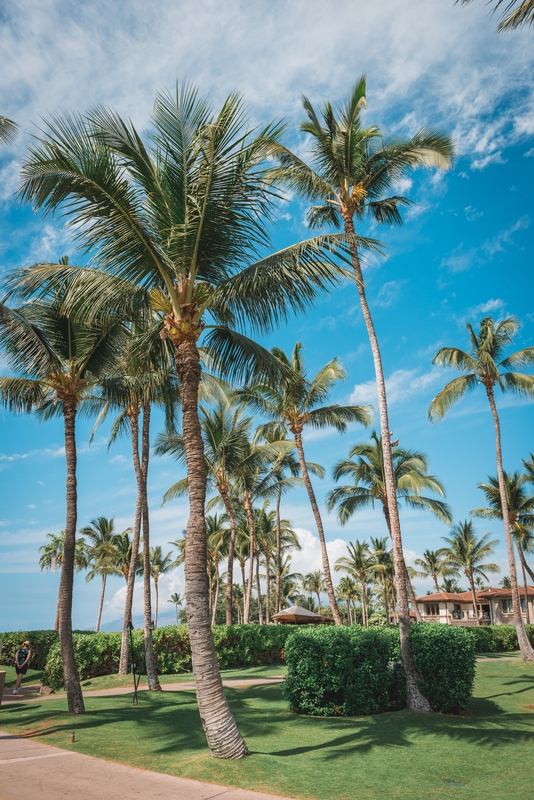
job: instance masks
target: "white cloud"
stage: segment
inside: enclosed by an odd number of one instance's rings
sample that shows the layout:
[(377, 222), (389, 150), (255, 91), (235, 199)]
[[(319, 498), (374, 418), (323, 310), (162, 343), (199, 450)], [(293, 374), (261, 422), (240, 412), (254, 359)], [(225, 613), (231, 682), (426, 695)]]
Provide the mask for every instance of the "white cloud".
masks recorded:
[[(317, 570), (323, 570), (321, 551), (319, 538), (306, 528), (297, 527), (295, 530), (299, 538), (302, 550), (298, 551), (292, 551), (291, 556), (291, 567), (292, 571), (304, 574)], [(333, 573), (335, 561), (346, 554), (346, 543), (342, 538), (337, 538), (331, 541), (327, 541), (327, 549), (331, 570)]]
[(528, 215), (524, 215), (513, 225), (506, 229), (500, 231), (491, 239), (486, 241), (482, 246), (483, 251), (490, 257), (499, 252), (504, 252), (504, 244), (514, 245), (514, 237), (513, 235), (519, 231), (527, 229), (530, 225), (530, 219)]
[(505, 252), (505, 244), (512, 247), (516, 246), (515, 235), (520, 231), (528, 229), (530, 225), (530, 219), (529, 215), (524, 215), (508, 228), (501, 230), (493, 237), (484, 241), (480, 247), (473, 247), (466, 249), (464, 243), (460, 243), (450, 254), (442, 259), (440, 266), (447, 268), (452, 274), (465, 271), (476, 265), (480, 265), (490, 260), (499, 252)]
[(524, 157), (525, 157), (529, 158), (534, 157), (534, 148), (530, 148), (529, 150), (524, 153)]
[(20, 454), (19, 453), (7, 454), (0, 453), (0, 461), (13, 462), (37, 457), (40, 458), (53, 458), (64, 457), (65, 453), (65, 448), (63, 446), (56, 449), (48, 448), (40, 449), (36, 449)]
[[(426, 373), (418, 374), (418, 370), (405, 370), (401, 369), (394, 372), (386, 381), (386, 390), (389, 403), (403, 402), (412, 397), (422, 394), (438, 380), (442, 377), (438, 370), (432, 370)], [(376, 382), (372, 380), (364, 383), (355, 385), (350, 397), (350, 403), (377, 403), (377, 395)]]
[(477, 209), (471, 206), (467, 206), (464, 210), (467, 220), (471, 222), (476, 220), (480, 218), (484, 215), (484, 212)]
[(398, 299), (402, 286), (405, 281), (399, 280), (392, 280), (384, 283), (381, 287), (377, 295), (377, 305), (384, 307), (388, 307), (394, 303)]
[(479, 305), (469, 309), (468, 314), (470, 317), (474, 317), (480, 315), (502, 310), (505, 305), (505, 301), (501, 299), (497, 298), (498, 299), (491, 299), (484, 303), (479, 304)]

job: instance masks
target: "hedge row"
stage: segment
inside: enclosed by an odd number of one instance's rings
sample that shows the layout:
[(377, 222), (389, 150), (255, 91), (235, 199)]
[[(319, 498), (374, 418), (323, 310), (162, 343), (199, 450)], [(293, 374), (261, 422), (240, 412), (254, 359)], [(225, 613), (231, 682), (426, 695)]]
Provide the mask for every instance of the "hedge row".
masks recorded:
[[(323, 716), (372, 714), (405, 704), (404, 672), (400, 660), (399, 629), (365, 629), (354, 626), (350, 628), (330, 628), (302, 629), (295, 631), (286, 645), (285, 658), (288, 669), (284, 690), (291, 709), (298, 713)], [(448, 626), (426, 624), (411, 627), (410, 642), (416, 669), (421, 676), (420, 689), (436, 711), (454, 713), (464, 710), (471, 696), (475, 674), (475, 653), (474, 640), (469, 630)]]

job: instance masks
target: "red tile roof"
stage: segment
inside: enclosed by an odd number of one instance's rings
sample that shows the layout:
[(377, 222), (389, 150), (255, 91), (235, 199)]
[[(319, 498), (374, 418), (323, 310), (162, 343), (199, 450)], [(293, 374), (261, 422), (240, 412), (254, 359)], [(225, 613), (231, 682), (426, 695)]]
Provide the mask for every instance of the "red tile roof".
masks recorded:
[[(433, 602), (454, 602), (459, 604), (472, 603), (472, 593), (469, 591), (460, 593), (440, 592), (415, 598), (418, 603)], [(481, 601), (498, 598), (511, 598), (511, 590), (501, 588), (489, 587), (476, 593), (477, 601)], [(534, 596), (534, 586), (527, 586), (527, 595), (530, 597)], [(524, 597), (524, 587), (520, 585), (519, 589), (521, 597)]]

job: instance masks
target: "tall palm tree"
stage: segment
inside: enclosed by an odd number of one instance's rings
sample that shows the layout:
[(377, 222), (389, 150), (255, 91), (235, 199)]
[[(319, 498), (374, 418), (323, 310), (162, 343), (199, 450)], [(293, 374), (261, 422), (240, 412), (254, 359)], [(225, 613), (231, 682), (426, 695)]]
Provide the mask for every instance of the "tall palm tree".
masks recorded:
[(457, 575), (457, 570), (449, 565), (443, 551), (444, 550), (434, 551), (428, 549), (424, 551), (422, 558), (415, 559), (414, 563), (418, 569), (418, 573), (419, 577), (432, 577), (437, 592), (441, 591), (437, 580), (440, 578), (445, 578)]
[[(269, 369), (269, 353), (234, 328), (250, 323), (254, 329), (266, 331), (292, 311), (304, 309), (320, 292), (346, 278), (344, 270), (333, 261), (340, 238), (337, 234), (316, 237), (255, 261), (268, 244), (268, 224), (276, 209), (276, 197), (263, 169), (282, 128), (274, 123), (260, 131), (251, 129), (243, 103), (235, 93), (228, 97), (217, 114), (195, 88), (183, 83), (174, 94), (161, 93), (155, 101), (152, 132), (146, 143), (131, 123), (102, 107), (82, 116), (63, 114), (47, 121), (43, 132), (31, 147), (23, 165), (20, 198), (49, 214), (58, 210), (75, 226), (78, 242), (91, 253), (95, 268), (76, 272), (72, 288), (72, 308), (80, 303), (89, 316), (106, 308), (111, 315), (119, 309), (137, 319), (149, 308), (159, 314), (161, 334), (173, 345), (182, 401), (182, 423), (189, 483), (188, 545), (185, 567), (186, 605), (200, 714), (211, 751), (216, 757), (239, 758), (249, 753), (226, 700), (218, 667), (210, 622), (206, 561), (205, 500), (207, 478), (198, 413), (198, 393), (201, 369), (199, 345), (208, 346), (214, 363), (229, 378), (238, 375), (247, 381), (261, 355), (263, 377)], [(68, 274), (46, 265), (20, 273), (13, 281), (23, 293)], [(138, 287), (133, 294), (125, 284), (131, 281)]]
[[(228, 519), (223, 515), (214, 514), (206, 517), (207, 543), (208, 560), (213, 567), (215, 574), (215, 585), (213, 588), (213, 599), (211, 603), (211, 624), (215, 626), (217, 607), (219, 598), (220, 586), (220, 561), (228, 556), (231, 534), (228, 524)], [(210, 600), (212, 595), (210, 590)]]
[[(300, 550), (301, 548), (298, 538), (293, 529), (290, 520), (279, 518), (279, 507), (273, 510), (268, 511), (268, 503), (264, 502), (262, 508), (256, 510), (256, 519), (255, 524), (258, 549), (265, 565), (265, 587), (266, 605), (265, 620), (266, 624), (270, 624), (271, 592), (271, 565), (274, 560), (275, 566), (275, 576), (279, 576), (279, 568), (278, 557), (292, 550)], [(277, 504), (280, 496), (280, 486), (277, 485)]]
[(343, 624), (337, 606), (330, 568), (322, 519), (305, 458), (303, 439), (303, 430), (308, 425), (317, 429), (333, 427), (340, 432), (344, 432), (349, 421), (368, 425), (370, 421), (370, 407), (360, 405), (343, 406), (338, 404), (324, 405), (334, 384), (345, 379), (345, 374), (337, 358), (328, 363), (310, 380), (307, 375), (302, 356), (302, 343), (296, 343), (290, 359), (281, 348), (275, 348), (271, 351), (282, 367), (278, 381), (268, 383), (242, 393), (247, 402), (271, 420), (264, 428), (264, 432), (279, 437), (282, 431), (291, 432), (297, 449), (302, 475), (314, 516), (320, 542), (324, 577), (329, 602), (336, 624)]
[(394, 571), (393, 562), (393, 555), (392, 550), (387, 547), (387, 537), (380, 538), (371, 536), (370, 539), (371, 544), (370, 553), (373, 560), (373, 571), (375, 579), (379, 581), (382, 587), (382, 591), (384, 603), (384, 608), (387, 622), (389, 622), (388, 579)]
[(111, 574), (116, 574), (118, 570), (115, 557), (116, 553), (117, 535), (115, 531), (114, 518), (109, 519), (102, 516), (92, 520), (90, 524), (80, 529), (80, 533), (90, 541), (89, 555), (90, 570), (87, 575), (87, 581), (91, 581), (97, 575), (101, 577), (101, 590), (95, 631), (99, 632), (105, 593), (107, 576)]
[(159, 606), (159, 581), (160, 577), (168, 572), (176, 566), (172, 556), (172, 551), (164, 555), (160, 545), (150, 548), (150, 573), (153, 579), (154, 583), (156, 598), (156, 604), (155, 627), (157, 628), (158, 624)]
[[(61, 531), (60, 535), (54, 534), (47, 534), (48, 542), (39, 548), (41, 555), (39, 561), (40, 571), (55, 571), (62, 566), (65, 543), (65, 531)], [(87, 544), (83, 538), (77, 536), (75, 544), (74, 563), (74, 568), (77, 572), (87, 568), (89, 559)], [(59, 596), (56, 611), (54, 630), (59, 630), (60, 602)]]
[(176, 624), (179, 624), (178, 608), (183, 604), (183, 599), (180, 594), (175, 592), (171, 596), (168, 602), (175, 604), (176, 614)]
[(2, 404), (14, 412), (35, 412), (42, 420), (57, 416), (63, 416), (67, 468), (65, 541), (62, 561), (59, 609), (59, 634), (69, 713), (84, 714), (85, 708), (76, 664), (72, 635), (72, 603), (77, 521), (77, 475), (76, 419), (81, 404), (100, 375), (112, 367), (121, 343), (123, 328), (121, 323), (114, 320), (104, 321), (93, 320), (91, 324), (78, 322), (63, 311), (64, 295), (60, 289), (47, 291), (42, 299), (29, 302), (18, 309), (3, 308), (0, 318), (0, 332), (9, 365), (20, 377), (0, 377), (0, 396)]
[(271, 172), (273, 180), (280, 180), (311, 203), (308, 220), (311, 227), (330, 225), (343, 228), (347, 255), (352, 266), (362, 312), (372, 351), (376, 377), (386, 483), (390, 512), (396, 576), (399, 587), (399, 616), (401, 635), (401, 652), (406, 674), (408, 708), (429, 712), (430, 706), (418, 688), (418, 678), (411, 655), (408, 637), (410, 623), (400, 525), (396, 497), (385, 381), (379, 344), (366, 295), (361, 258), (361, 240), (355, 233), (355, 219), (360, 222), (367, 217), (378, 223), (402, 224), (401, 207), (411, 204), (407, 198), (392, 193), (400, 178), (420, 166), (448, 168), (454, 151), (450, 138), (444, 134), (424, 127), (408, 140), (384, 137), (377, 127), (363, 128), (361, 121), (361, 109), (366, 106), (366, 82), (363, 76), (355, 85), (342, 106), (336, 111), (330, 103), (325, 103), (319, 115), (305, 96), (302, 103), (307, 117), (300, 129), (311, 138), (312, 166), (285, 148), (277, 147), (279, 166)]
[[(339, 522), (344, 526), (355, 511), (380, 503), (390, 536), (393, 541), (393, 532), (382, 438), (373, 431), (370, 442), (355, 445), (349, 452), (349, 458), (340, 461), (335, 465), (333, 474), (336, 482), (342, 477), (349, 476), (354, 484), (337, 487), (327, 495), (327, 506), (330, 510), (337, 506)], [(452, 520), (450, 508), (445, 502), (421, 494), (425, 492), (431, 492), (444, 497), (444, 489), (438, 478), (429, 474), (427, 457), (424, 453), (400, 447), (398, 443), (391, 446), (391, 452), (397, 501), (401, 501), (411, 508), (429, 511), (442, 521), (450, 524)], [(422, 621), (409, 575), (403, 558), (403, 567), (405, 574), (403, 584), (408, 594), (418, 621)], [(395, 573), (398, 585), (398, 571), (395, 567)]]
[(452, 527), (450, 537), (442, 537), (448, 546), (440, 551), (446, 559), (446, 563), (453, 569), (464, 573), (469, 582), (472, 594), (474, 615), (478, 625), (480, 624), (475, 587), (475, 580), (480, 577), (487, 581), (487, 573), (496, 573), (500, 571), (498, 565), (491, 563), (483, 563), (485, 559), (489, 558), (493, 553), (498, 540), (489, 540), (490, 534), (477, 538), (471, 521), (463, 521)]
[(302, 579), (301, 584), (304, 591), (316, 595), (317, 599), (317, 613), (321, 615), (320, 598), (320, 594), (326, 589), (324, 577), (320, 570), (316, 570), (306, 574)]
[[(527, 571), (533, 581), (534, 575), (525, 558), (525, 553), (531, 553), (534, 548), (534, 496), (530, 496), (525, 490), (525, 484), (529, 482), (528, 476), (517, 472), (510, 474), (503, 470), (511, 530), (518, 552), (522, 570), (527, 624), (531, 624), (528, 601), (528, 588), (526, 575)], [(502, 519), (502, 509), (500, 495), (500, 489), (498, 479), (490, 476), (487, 483), (480, 483), (479, 487), (484, 493), (489, 504), (489, 508), (477, 508), (470, 512), (472, 516), (489, 519)]]
[(348, 575), (343, 575), (339, 582), (337, 589), (337, 595), (339, 599), (345, 600), (347, 605), (348, 619), (348, 624), (352, 625), (356, 620), (355, 612), (353, 616), (352, 604), (354, 603), (354, 613), (356, 601), (361, 597), (356, 582)]
[[(496, 13), (503, 4), (505, 6), (500, 13), (500, 21), (497, 28), (497, 32), (513, 30), (528, 26), (530, 27), (534, 25), (534, 0), (489, 0), (493, 6), (492, 14)], [(461, 4), (468, 4), (474, 0), (460, 0)]]
[(367, 590), (369, 581), (372, 580), (372, 575), (375, 565), (370, 552), (369, 546), (366, 541), (361, 542), (357, 539), (356, 542), (347, 544), (348, 556), (341, 557), (336, 561), (335, 570), (345, 572), (360, 583), (360, 596), (362, 607), (362, 615), (364, 627), (368, 626)]
[(527, 636), (522, 618), (510, 517), (506, 492), (506, 484), (503, 470), (500, 422), (495, 400), (495, 386), (499, 387), (502, 392), (511, 391), (524, 396), (534, 397), (534, 376), (514, 371), (514, 368), (534, 365), (534, 347), (528, 347), (506, 356), (504, 350), (511, 343), (519, 325), (518, 321), (511, 317), (496, 323), (491, 316), (481, 320), (478, 334), (468, 322), (466, 326), (469, 332), (470, 348), (467, 352), (455, 347), (442, 347), (434, 357), (433, 364), (456, 369), (464, 374), (447, 384), (441, 392), (433, 399), (429, 409), (429, 419), (443, 419), (449, 408), (465, 394), (480, 385), (484, 387), (494, 421), (497, 470), (512, 590), (512, 601), (515, 625), (523, 660), (534, 661), (534, 651)]

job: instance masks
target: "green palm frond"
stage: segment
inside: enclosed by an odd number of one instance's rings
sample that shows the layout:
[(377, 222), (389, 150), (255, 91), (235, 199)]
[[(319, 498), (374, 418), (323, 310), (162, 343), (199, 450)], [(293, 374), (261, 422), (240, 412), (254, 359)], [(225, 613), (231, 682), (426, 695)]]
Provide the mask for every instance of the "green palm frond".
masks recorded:
[(461, 376), (448, 383), (442, 391), (433, 399), (429, 408), (428, 416), (430, 420), (438, 418), (442, 420), (450, 407), (460, 399), (463, 395), (477, 387), (479, 381), (477, 376), (473, 375)]
[(0, 115), (0, 144), (7, 144), (12, 143), (15, 139), (17, 135), (18, 131), (18, 125), (14, 122), (6, 117)]

